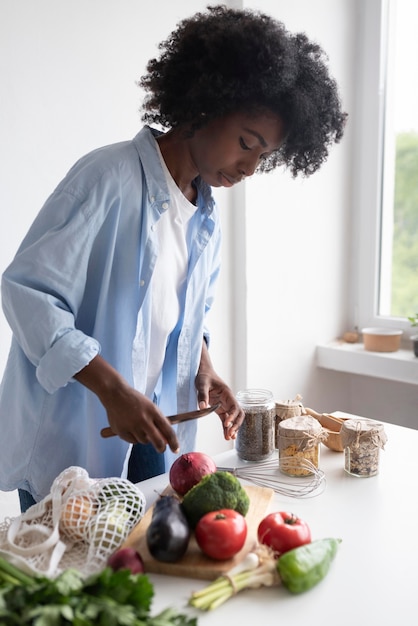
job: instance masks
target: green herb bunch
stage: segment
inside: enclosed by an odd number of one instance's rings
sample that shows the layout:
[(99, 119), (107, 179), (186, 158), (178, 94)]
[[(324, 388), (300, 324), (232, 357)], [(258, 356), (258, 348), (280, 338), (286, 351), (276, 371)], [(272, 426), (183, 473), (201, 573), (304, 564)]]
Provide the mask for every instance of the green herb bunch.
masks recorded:
[(68, 569), (55, 579), (39, 576), (28, 575), (4, 559), (0, 557), (0, 625), (5, 626), (144, 626), (197, 626), (197, 621), (170, 608), (166, 609), (156, 616), (152, 617), (150, 612), (154, 589), (146, 574), (133, 574), (127, 569), (114, 571), (109, 567), (85, 579), (76, 569)]

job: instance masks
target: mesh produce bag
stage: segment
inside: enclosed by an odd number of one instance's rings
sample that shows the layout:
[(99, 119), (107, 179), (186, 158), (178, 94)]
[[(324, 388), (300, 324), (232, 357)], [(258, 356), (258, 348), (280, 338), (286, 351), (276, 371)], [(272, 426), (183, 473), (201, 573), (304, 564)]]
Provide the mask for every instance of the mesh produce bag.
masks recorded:
[(86, 576), (99, 571), (105, 567), (109, 556), (120, 547), (132, 529), (145, 514), (145, 496), (136, 486), (126, 479), (119, 478), (91, 479), (86, 471), (79, 467), (70, 467), (62, 472), (54, 481), (49, 495), (16, 518), (7, 518), (0, 525), (0, 555), (24, 570), (54, 578), (67, 568), (75, 568)]

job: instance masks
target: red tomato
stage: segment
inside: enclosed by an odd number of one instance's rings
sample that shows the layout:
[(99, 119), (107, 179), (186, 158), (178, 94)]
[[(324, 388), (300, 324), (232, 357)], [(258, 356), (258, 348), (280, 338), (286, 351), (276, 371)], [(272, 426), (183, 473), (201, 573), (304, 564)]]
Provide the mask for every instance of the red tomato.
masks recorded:
[(241, 514), (234, 510), (230, 509), (223, 509), (210, 512), (201, 517), (195, 529), (195, 535), (197, 543), (204, 554), (216, 560), (226, 560), (232, 557), (241, 550), (244, 545), (247, 534), (247, 524), (245, 519)]
[(284, 512), (275, 512), (268, 515), (260, 522), (257, 533), (259, 542), (268, 546), (273, 549), (276, 554), (282, 554), (292, 549), (311, 542), (311, 534), (310, 529), (306, 523), (292, 513)]

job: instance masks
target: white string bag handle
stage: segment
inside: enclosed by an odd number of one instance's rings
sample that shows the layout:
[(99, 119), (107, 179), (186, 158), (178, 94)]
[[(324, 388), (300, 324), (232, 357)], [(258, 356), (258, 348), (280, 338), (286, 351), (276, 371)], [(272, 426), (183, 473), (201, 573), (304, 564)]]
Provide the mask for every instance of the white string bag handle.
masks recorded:
[[(87, 472), (81, 468), (71, 468), (53, 484), (50, 494), (37, 504), (31, 507), (24, 513), (11, 521), (7, 534), (7, 549), (11, 554), (24, 560), (25, 568), (35, 572), (39, 570), (39, 566), (42, 562), (42, 571), (47, 576), (52, 576), (56, 571), (65, 552), (69, 546), (60, 538), (60, 520), (64, 493), (75, 483), (81, 486), (78, 479), (83, 478), (82, 483), (86, 483)], [(37, 567), (30, 567), (33, 562)]]
[(145, 498), (141, 491), (127, 479), (118, 478), (100, 479), (90, 479), (86, 471), (79, 467), (70, 467), (62, 472), (53, 483), (50, 494), (17, 518), (7, 520), (0, 525), (0, 553), (7, 559), (28, 572), (54, 577), (64, 570), (73, 567), (85, 575), (100, 571), (106, 564), (109, 555), (120, 547), (131, 530), (140, 520), (145, 512)]

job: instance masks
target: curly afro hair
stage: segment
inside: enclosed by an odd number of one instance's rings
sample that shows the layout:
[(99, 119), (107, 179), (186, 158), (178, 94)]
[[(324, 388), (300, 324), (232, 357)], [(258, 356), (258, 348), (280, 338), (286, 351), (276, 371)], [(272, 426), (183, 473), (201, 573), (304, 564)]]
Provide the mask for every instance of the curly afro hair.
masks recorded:
[(143, 105), (143, 122), (158, 124), (167, 129), (183, 126), (191, 127), (193, 132), (212, 120), (234, 112), (246, 112), (252, 114), (268, 109), (281, 117), (285, 125), (286, 135), (282, 147), (260, 163), (257, 171), (268, 172), (281, 165), (288, 167), (295, 178), (299, 174), (308, 176), (315, 172), (327, 158), (329, 145), (342, 139), (346, 116), (342, 110), (336, 82), (328, 73), (327, 58), (320, 46), (311, 42), (304, 33), (290, 34), (282, 23), (258, 11), (230, 9), (222, 5), (217, 5), (182, 21), (166, 40), (159, 45), (161, 56), (148, 61), (147, 72), (138, 83), (147, 93)]

